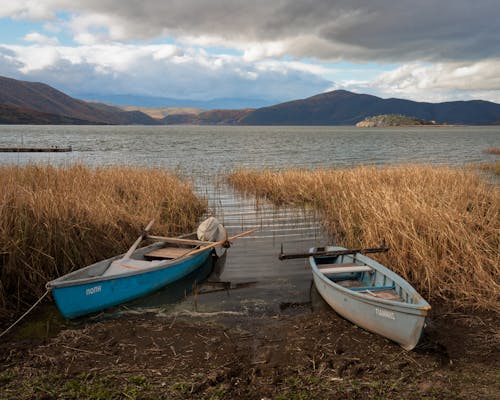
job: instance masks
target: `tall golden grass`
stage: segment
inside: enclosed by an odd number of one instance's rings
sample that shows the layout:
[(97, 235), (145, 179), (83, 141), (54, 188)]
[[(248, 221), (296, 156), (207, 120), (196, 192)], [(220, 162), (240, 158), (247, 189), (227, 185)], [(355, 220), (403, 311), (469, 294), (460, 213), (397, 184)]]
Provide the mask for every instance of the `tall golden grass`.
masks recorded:
[(0, 166), (0, 316), (6, 316), (20, 309), (44, 292), (44, 285), (47, 281), (70, 271), (123, 252), (133, 243), (150, 219), (155, 219), (153, 230), (164, 235), (175, 235), (192, 231), (207, 207), (206, 200), (199, 199), (194, 193), (190, 184), (173, 174), (162, 170), (121, 167), (106, 167), (93, 169), (80, 165), (61, 167), (32, 165), (24, 167)]
[(482, 170), (495, 175), (500, 175), (500, 160), (496, 160), (495, 162), (487, 162), (478, 164), (478, 167)]
[(464, 307), (477, 307), (500, 311), (500, 190), (473, 170), (414, 165), (381, 168), (373, 167), (358, 167), (350, 169), (326, 170), (291, 170), (279, 172), (240, 170), (229, 175), (228, 182), (240, 191), (268, 198), (277, 204), (311, 205), (322, 211), (325, 226), (338, 244), (346, 247), (373, 246), (385, 240), (392, 250), (388, 254), (375, 256), (380, 261), (389, 266), (405, 278), (429, 299), (435, 301), (444, 300), (453, 306)]
[(500, 155), (500, 147), (490, 147), (492, 148), (488, 148), (483, 151), (484, 153), (489, 154)]

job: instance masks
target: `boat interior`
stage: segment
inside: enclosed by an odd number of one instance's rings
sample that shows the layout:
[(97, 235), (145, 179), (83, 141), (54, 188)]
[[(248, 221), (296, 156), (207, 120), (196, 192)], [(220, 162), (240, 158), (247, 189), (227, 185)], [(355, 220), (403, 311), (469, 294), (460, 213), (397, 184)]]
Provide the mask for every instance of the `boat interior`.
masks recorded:
[(186, 238), (148, 237), (153, 243), (144, 247), (137, 249), (126, 263), (122, 262), (123, 258), (123, 254), (106, 260), (101, 261), (62, 277), (60, 281), (68, 281), (93, 278), (102, 276), (115, 275), (136, 269), (144, 269), (150, 267), (156, 266), (167, 261), (174, 260), (183, 256), (203, 246), (212, 243)]
[[(204, 245), (210, 244), (212, 242), (208, 242), (185, 238), (163, 238), (159, 239), (155, 239), (160, 245), (148, 250), (137, 254), (138, 259), (149, 261), (160, 260), (171, 260), (179, 258), (186, 255), (192, 251), (197, 249)], [(132, 259), (134, 259), (135, 254), (133, 254)]]
[(315, 257), (318, 268), (328, 279), (337, 284), (350, 290), (366, 295), (382, 299), (413, 304), (414, 300), (412, 296), (392, 279), (379, 271), (364, 263), (356, 259), (356, 254), (347, 254), (349, 255), (329, 256), (319, 256)]

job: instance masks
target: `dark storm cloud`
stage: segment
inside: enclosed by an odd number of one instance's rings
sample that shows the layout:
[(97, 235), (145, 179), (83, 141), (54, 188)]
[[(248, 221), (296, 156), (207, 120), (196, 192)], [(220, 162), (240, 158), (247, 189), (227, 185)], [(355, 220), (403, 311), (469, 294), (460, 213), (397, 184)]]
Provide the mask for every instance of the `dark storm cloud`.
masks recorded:
[(106, 0), (69, 1), (65, 6), (81, 13), (93, 13), (107, 16), (114, 29), (116, 39), (127, 40), (152, 38), (167, 34), (175, 36), (208, 36), (229, 41), (252, 42), (285, 41), (284, 53), (299, 57), (310, 56), (322, 59), (337, 59), (395, 61), (408, 60), (472, 60), (500, 56), (500, 3), (496, 0), (418, 0), (330, 0), (274, 0), (241, 1), (235, 0), (175, 0), (171, 1), (153, 0), (140, 1)]

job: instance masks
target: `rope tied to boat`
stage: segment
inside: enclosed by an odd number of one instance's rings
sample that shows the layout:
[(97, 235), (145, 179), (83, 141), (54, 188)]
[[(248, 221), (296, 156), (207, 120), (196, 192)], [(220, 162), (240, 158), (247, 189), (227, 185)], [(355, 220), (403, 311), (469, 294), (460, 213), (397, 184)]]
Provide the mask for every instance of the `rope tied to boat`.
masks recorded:
[(26, 312), (11, 325), (5, 330), (0, 334), (0, 338), (4, 336), (6, 334), (24, 318), (46, 297), (49, 294), (50, 290), (48, 289)]

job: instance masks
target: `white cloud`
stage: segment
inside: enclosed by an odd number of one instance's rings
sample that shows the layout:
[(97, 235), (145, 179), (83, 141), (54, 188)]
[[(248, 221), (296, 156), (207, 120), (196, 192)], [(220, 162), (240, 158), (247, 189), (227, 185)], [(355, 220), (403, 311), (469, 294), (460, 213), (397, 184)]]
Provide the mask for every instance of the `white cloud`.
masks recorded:
[[(94, 85), (98, 91), (205, 98), (240, 95), (284, 99), (299, 98), (331, 87), (371, 93), (387, 97), (400, 97), (429, 101), (478, 98), (500, 101), (500, 13), (497, 0), (419, 0), (370, 0), (254, 0), (127, 0), (0, 0), (0, 17), (43, 21), (43, 30), (27, 34), (24, 39), (34, 44), (29, 46), (5, 46), (0, 52), (0, 72), (18, 73), (26, 77), (61, 85), (75, 92), (80, 85)], [(377, 76), (353, 69), (349, 78), (344, 70), (338, 72), (323, 62), (345, 62), (398, 63), (399, 67)], [(57, 34), (70, 35), (77, 46), (59, 46)], [(168, 37), (170, 44), (150, 45), (150, 40), (159, 41)], [(220, 46), (225, 54), (214, 54)], [(59, 39), (67, 44), (67, 35)]]
[(172, 45), (129, 45), (111, 43), (98, 45), (88, 45), (76, 47), (62, 46), (0, 46), (0, 55), (9, 61), (0, 66), (0, 76), (5, 70), (12, 71), (14, 64), (17, 72), (10, 76), (22, 79), (38, 80), (51, 84), (60, 89), (73, 93), (85, 91), (106, 94), (136, 94), (165, 97), (199, 99), (206, 99), (226, 97), (251, 98), (266, 98), (279, 101), (291, 99), (297, 96), (303, 97), (321, 92), (327, 86), (328, 82), (299, 63), (276, 62), (272, 63), (247, 63), (242, 56), (216, 55), (210, 54), (202, 49), (190, 48), (182, 48)]
[(439, 63), (431, 65), (413, 64), (403, 65), (395, 70), (382, 74), (375, 83), (380, 86), (386, 86), (397, 89), (405, 90), (412, 88), (419, 90), (433, 89), (478, 90), (500, 90), (500, 59), (492, 59), (471, 63)]
[(54, 19), (56, 9), (60, 6), (64, 6), (65, 1), (51, 0), (18, 0), (14, 1), (8, 0), (0, 0), (0, 17), (11, 17), (15, 19), (46, 20)]
[(384, 97), (397, 97), (421, 101), (439, 102), (453, 100), (484, 99), (500, 103), (500, 58), (496, 59), (468, 63), (443, 63), (429, 64), (415, 63), (405, 64), (391, 71), (385, 72), (369, 82), (356, 80), (338, 82), (337, 87), (360, 92), (368, 92)]
[(57, 38), (58, 37), (49, 37), (39, 33), (40, 32), (30, 32), (23, 37), (23, 40), (34, 43), (42, 45), (57, 45), (59, 42)]

